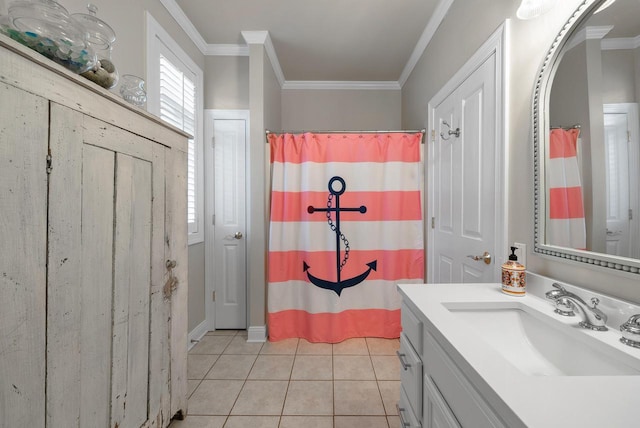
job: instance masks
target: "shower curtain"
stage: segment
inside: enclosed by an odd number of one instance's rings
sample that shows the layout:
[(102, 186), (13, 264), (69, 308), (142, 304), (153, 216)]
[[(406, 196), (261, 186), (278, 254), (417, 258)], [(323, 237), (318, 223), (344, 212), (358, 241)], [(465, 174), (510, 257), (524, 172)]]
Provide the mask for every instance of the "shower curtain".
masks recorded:
[(577, 249), (586, 249), (586, 233), (582, 187), (577, 156), (577, 148), (580, 129), (551, 129), (550, 135), (548, 167), (548, 193), (547, 198), (549, 202), (548, 219), (546, 230), (546, 242), (552, 245)]
[(405, 133), (321, 134), (305, 133), (268, 136), (271, 152), (272, 181), (268, 271), (268, 332), (270, 340), (276, 341), (288, 338), (304, 338), (311, 342), (336, 343), (352, 337), (398, 338), (401, 330), (400, 315), (400, 299), (396, 287), (398, 283), (422, 283), (424, 275), (423, 227), (421, 201), (422, 165), (420, 151), (422, 133)]

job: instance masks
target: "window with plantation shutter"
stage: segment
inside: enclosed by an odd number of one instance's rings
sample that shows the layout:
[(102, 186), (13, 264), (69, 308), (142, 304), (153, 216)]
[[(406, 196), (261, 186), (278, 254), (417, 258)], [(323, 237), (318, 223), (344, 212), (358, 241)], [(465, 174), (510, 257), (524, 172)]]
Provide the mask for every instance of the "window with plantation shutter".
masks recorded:
[[(160, 118), (190, 134), (195, 135), (195, 85), (186, 75), (161, 54), (160, 59)], [(196, 208), (198, 201), (196, 201), (196, 179), (195, 142), (193, 138), (188, 141), (187, 211), (189, 233), (197, 232), (197, 221)]]
[(170, 124), (193, 136), (188, 142), (187, 213), (189, 240), (190, 244), (204, 241), (204, 230), (203, 218), (204, 214), (202, 140), (202, 123), (203, 119), (202, 98), (203, 79), (202, 72), (197, 66), (155, 21), (148, 14), (148, 83), (148, 110)]

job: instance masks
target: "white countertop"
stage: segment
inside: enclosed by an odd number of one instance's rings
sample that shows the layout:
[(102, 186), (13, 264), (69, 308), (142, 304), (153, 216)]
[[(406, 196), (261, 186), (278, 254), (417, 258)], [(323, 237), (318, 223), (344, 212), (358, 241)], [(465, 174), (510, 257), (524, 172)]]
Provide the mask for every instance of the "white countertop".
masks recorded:
[(453, 302), (516, 302), (544, 313), (550, 313), (554, 319), (580, 330), (578, 334), (586, 334), (640, 362), (640, 349), (632, 348), (619, 342), (620, 333), (617, 326), (609, 326), (609, 331), (603, 332), (580, 329), (577, 325), (578, 317), (563, 317), (553, 313), (552, 303), (529, 292), (523, 297), (512, 297), (501, 292), (499, 283), (484, 284), (410, 284), (397, 286), (403, 298), (416, 313), (424, 316), (425, 328), (431, 333), (477, 389), (490, 406), (511, 426), (522, 425), (533, 428), (566, 427), (640, 427), (640, 376), (535, 376), (527, 375), (517, 369), (517, 362), (507, 360), (445, 307), (442, 303)]

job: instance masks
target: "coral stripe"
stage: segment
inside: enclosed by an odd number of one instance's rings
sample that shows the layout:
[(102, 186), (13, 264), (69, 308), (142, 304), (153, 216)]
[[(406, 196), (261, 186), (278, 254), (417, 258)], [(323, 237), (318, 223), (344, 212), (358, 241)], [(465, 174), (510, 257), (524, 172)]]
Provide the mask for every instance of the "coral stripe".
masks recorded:
[[(300, 163), (309, 162), (323, 163), (328, 162), (391, 162), (395, 161), (410, 162), (420, 162), (420, 145), (423, 134), (391, 133), (363, 134), (319, 134), (305, 133), (303, 134), (285, 134), (281, 135), (269, 134), (268, 138), (270, 143), (271, 153), (271, 163), (278, 162)], [(405, 144), (401, 144), (403, 140), (409, 141)]]
[(554, 129), (550, 131), (549, 158), (560, 158), (577, 157), (577, 141), (580, 130), (576, 129), (565, 130), (561, 129)]
[(584, 218), (584, 211), (582, 193), (581, 187), (559, 187), (549, 189), (550, 203), (550, 219)]
[(337, 343), (349, 338), (358, 337), (398, 338), (401, 331), (400, 310), (366, 309), (368, 310), (347, 310), (336, 314), (326, 313), (311, 314), (300, 310), (288, 310), (268, 314), (268, 329), (270, 341), (277, 341), (289, 338), (303, 338), (311, 342)]
[[(341, 279), (350, 278), (362, 274), (367, 268), (367, 263), (377, 260), (377, 270), (370, 273), (366, 280), (381, 280), (416, 279), (424, 277), (424, 250), (368, 251), (350, 250), (348, 262), (341, 272)], [(269, 283), (289, 281), (308, 281), (306, 274), (303, 270), (303, 263), (306, 262), (312, 275), (331, 281), (336, 281), (336, 251), (313, 252), (297, 251), (276, 252), (272, 251), (269, 255)], [(345, 255), (343, 251), (341, 258)]]
[[(346, 192), (340, 196), (340, 208), (356, 208), (365, 207), (366, 212), (341, 212), (340, 219), (346, 221), (372, 221), (395, 220), (420, 220), (422, 216), (420, 191), (396, 192)], [(327, 222), (326, 212), (320, 212), (308, 213), (308, 207), (323, 208), (327, 207), (328, 192), (284, 192), (272, 191), (272, 200), (271, 221), (318, 221)], [(331, 206), (335, 209), (335, 197)], [(330, 215), (335, 221), (335, 212)]]

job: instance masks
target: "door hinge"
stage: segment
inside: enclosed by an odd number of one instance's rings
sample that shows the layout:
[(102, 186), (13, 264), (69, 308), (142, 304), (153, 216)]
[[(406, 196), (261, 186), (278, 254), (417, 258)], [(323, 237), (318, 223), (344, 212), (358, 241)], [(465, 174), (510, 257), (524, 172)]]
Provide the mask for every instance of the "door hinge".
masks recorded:
[(631, 209), (629, 209), (628, 214), (628, 218), (629, 220), (633, 220), (633, 210)]
[(431, 220), (431, 228), (434, 229), (435, 229), (435, 217), (432, 217)]
[(212, 225), (215, 225), (215, 214), (213, 214), (212, 217)]
[(631, 141), (631, 133), (628, 129), (627, 134), (627, 142), (630, 143)]
[(435, 129), (432, 129), (431, 132), (431, 137), (432, 141), (435, 141), (436, 135)]
[(211, 137), (211, 147), (214, 148), (215, 148), (215, 136)]
[(52, 157), (50, 152), (49, 152), (46, 157), (46, 173), (49, 174), (51, 173), (52, 169)]
[(212, 301), (215, 301), (216, 299), (216, 293), (214, 290), (212, 293)]

